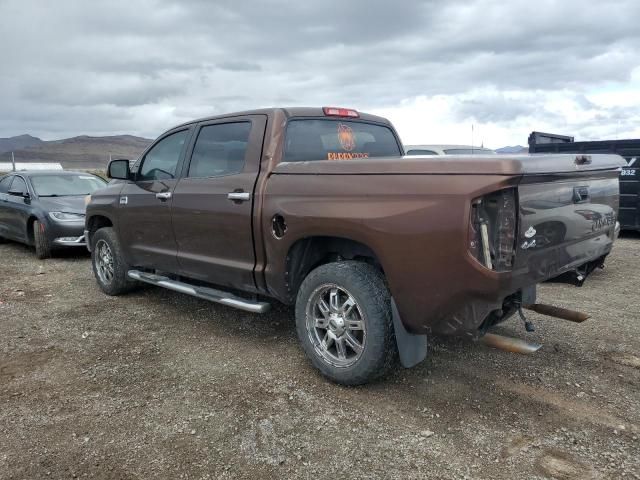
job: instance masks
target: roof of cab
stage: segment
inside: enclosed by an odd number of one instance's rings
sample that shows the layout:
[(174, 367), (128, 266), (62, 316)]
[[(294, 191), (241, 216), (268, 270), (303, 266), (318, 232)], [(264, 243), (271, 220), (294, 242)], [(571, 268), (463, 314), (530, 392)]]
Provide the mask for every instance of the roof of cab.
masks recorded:
[(206, 117), (197, 119), (172, 127), (170, 130), (180, 127), (202, 122), (235, 117), (260, 114), (265, 115), (272, 116), (278, 112), (282, 112), (287, 118), (300, 117), (324, 117), (336, 119), (339, 118), (344, 118), (345, 121), (353, 121), (362, 120), (386, 124), (390, 126), (390, 122), (387, 118), (361, 112), (356, 110), (359, 114), (359, 118), (347, 117), (328, 116), (324, 114), (323, 107), (273, 107), (271, 108), (266, 108), (227, 113), (215, 116)]

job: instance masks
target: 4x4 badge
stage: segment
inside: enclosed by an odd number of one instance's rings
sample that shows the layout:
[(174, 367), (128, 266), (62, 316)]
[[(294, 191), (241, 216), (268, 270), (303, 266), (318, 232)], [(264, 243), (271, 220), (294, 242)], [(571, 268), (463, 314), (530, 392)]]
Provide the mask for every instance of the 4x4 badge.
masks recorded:
[(121, 196), (119, 199), (119, 204), (122, 205), (126, 205), (128, 202), (128, 197), (126, 196)]
[(528, 230), (524, 233), (524, 236), (527, 238), (532, 238), (537, 233), (534, 227), (532, 226), (530, 226)]

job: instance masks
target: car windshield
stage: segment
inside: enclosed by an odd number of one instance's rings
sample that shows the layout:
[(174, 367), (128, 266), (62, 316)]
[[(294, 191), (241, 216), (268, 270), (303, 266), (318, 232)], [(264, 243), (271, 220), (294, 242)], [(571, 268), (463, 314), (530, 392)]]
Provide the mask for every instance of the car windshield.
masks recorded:
[(495, 153), (491, 150), (480, 147), (474, 148), (468, 147), (470, 148), (458, 148), (446, 149), (444, 150), (445, 154), (450, 155), (462, 155), (483, 154), (491, 154)]
[(107, 183), (102, 179), (94, 175), (86, 174), (81, 174), (73, 175), (66, 174), (62, 175), (36, 175), (31, 177), (31, 182), (36, 194), (41, 197), (54, 196), (66, 196), (87, 195), (92, 193), (96, 190), (104, 187)]

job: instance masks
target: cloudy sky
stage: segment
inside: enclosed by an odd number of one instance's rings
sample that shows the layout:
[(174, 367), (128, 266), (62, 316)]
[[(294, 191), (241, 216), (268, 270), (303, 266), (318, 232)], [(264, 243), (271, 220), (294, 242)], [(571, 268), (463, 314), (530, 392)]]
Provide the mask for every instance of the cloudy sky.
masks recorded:
[(470, 143), (473, 123), (476, 143), (492, 147), (526, 143), (529, 132), (534, 129), (572, 135), (584, 139), (640, 137), (640, 0), (476, 1), (326, 0), (248, 1), (76, 0), (39, 1), (23, 0), (0, 0), (0, 137), (28, 133), (48, 139), (87, 134), (94, 135), (128, 133), (153, 137), (178, 122), (219, 113), (264, 106), (327, 105), (345, 106), (388, 116), (396, 125), (405, 143)]

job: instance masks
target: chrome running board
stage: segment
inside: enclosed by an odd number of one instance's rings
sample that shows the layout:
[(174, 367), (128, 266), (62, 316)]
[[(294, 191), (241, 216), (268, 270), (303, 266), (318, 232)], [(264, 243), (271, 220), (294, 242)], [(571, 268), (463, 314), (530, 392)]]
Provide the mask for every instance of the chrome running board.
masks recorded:
[(133, 270), (129, 270), (127, 274), (129, 278), (165, 288), (206, 300), (254, 313), (266, 313), (270, 308), (270, 304), (266, 302), (254, 301), (239, 297), (227, 292), (207, 287), (197, 286), (171, 279), (167, 277), (150, 273)]

